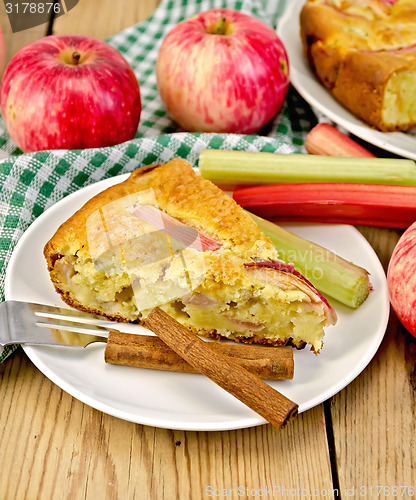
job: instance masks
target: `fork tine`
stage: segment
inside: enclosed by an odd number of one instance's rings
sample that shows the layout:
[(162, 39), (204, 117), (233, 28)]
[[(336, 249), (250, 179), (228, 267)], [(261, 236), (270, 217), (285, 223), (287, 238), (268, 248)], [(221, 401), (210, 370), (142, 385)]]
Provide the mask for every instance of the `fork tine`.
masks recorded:
[[(96, 327), (103, 328), (109, 331), (114, 331), (135, 334), (155, 335), (153, 333), (138, 324), (120, 322), (108, 320), (92, 314), (81, 311), (55, 307), (39, 304), (35, 304), (33, 311), (37, 326), (41, 323), (36, 318), (36, 317), (58, 321), (58, 327), (52, 323), (48, 323), (50, 328), (59, 328), (66, 323), (85, 325), (90, 325)], [(43, 326), (48, 326), (46, 322), (44, 322)], [(73, 331), (75, 330), (70, 330), (68, 325), (67, 331)]]
[(48, 328), (58, 330), (68, 331), (68, 332), (85, 334), (107, 338), (109, 334), (110, 330), (105, 329), (101, 327), (92, 328), (75, 325), (59, 323), (45, 322), (41, 322), (36, 322), (36, 326)]
[(37, 308), (34, 312), (36, 316), (44, 318), (70, 322), (73, 323), (94, 325), (98, 327), (111, 328), (115, 329), (117, 327), (117, 323), (109, 320), (104, 320), (96, 318), (91, 315), (87, 316), (87, 312), (84, 316), (79, 316), (72, 313), (69, 309), (68, 312), (59, 312), (45, 311)]

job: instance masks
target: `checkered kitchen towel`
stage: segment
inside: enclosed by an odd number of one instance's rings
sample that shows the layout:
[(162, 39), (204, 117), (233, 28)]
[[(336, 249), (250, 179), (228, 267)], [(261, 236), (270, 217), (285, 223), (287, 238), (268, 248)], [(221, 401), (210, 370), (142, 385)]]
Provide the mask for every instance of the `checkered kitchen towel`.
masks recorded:
[[(22, 154), (10, 139), (0, 120), (0, 197), (0, 300), (4, 300), (5, 271), (13, 250), (20, 237), (33, 221), (48, 208), (65, 196), (85, 186), (105, 178), (132, 171), (140, 166), (157, 162), (165, 162), (174, 157), (182, 157), (197, 166), (200, 151), (207, 148), (239, 149), (253, 151), (290, 152), (302, 152), (305, 135), (317, 121), (315, 114), (294, 90), (290, 90), (284, 107), (271, 125), (257, 136), (246, 136), (219, 134), (192, 134), (179, 131), (167, 114), (157, 92), (155, 66), (158, 50), (165, 34), (181, 20), (201, 11), (221, 7), (237, 9), (257, 17), (275, 26), (289, 0), (274, 0), (266, 10), (265, 0), (163, 0), (159, 7), (150, 18), (113, 36), (107, 41), (121, 52), (133, 67), (140, 83), (143, 109), (136, 139), (114, 147), (76, 151), (57, 151)], [(14, 346), (0, 351), (0, 363), (14, 350)]]

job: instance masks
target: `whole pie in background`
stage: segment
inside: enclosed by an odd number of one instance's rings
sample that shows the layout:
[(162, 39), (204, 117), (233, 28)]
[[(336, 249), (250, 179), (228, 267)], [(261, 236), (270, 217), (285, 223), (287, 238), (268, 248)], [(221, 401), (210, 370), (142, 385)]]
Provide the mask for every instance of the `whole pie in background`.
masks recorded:
[(368, 124), (382, 131), (405, 131), (416, 128), (416, 0), (308, 0), (303, 7), (300, 16), (301, 36), (304, 53), (312, 69), (320, 81), (340, 103)]

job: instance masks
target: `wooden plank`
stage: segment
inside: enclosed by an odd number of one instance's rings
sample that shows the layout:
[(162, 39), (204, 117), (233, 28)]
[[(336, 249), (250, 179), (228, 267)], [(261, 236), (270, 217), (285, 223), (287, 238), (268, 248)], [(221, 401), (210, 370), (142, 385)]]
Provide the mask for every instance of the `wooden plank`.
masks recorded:
[(269, 425), (225, 432), (191, 432), (161, 429), (130, 423), (102, 413), (87, 406), (68, 395), (40, 373), (23, 352), (19, 352), (0, 366), (2, 410), (0, 414), (0, 429), (2, 440), (0, 451), (0, 498), (34, 498), (39, 499), (61, 498), (64, 490), (66, 498), (79, 499), (113, 498), (168, 499), (176, 498), (201, 500), (211, 492), (234, 489), (240, 487), (259, 492), (249, 498), (260, 498), (265, 496), (260, 490), (268, 487), (270, 491), (283, 488), (293, 493), (300, 488), (309, 492), (332, 489), (331, 475), (322, 405), (301, 414), (284, 429), (278, 430)]
[[(54, 20), (53, 28), (53, 34), (76, 33), (103, 38), (113, 35), (124, 29), (137, 23), (145, 19), (152, 14), (160, 2), (160, 0), (133, 1), (134, 0), (99, 0), (80, 0), (78, 4), (64, 15)], [(90, 21), (94, 18), (94, 22)]]
[[(354, 497), (409, 498), (415, 496), (401, 489), (392, 491), (393, 486), (415, 486), (416, 482), (416, 408), (415, 404), (416, 390), (415, 378), (416, 368), (416, 340), (401, 327), (393, 313), (386, 334), (381, 346), (375, 357), (363, 373), (343, 391), (332, 399), (332, 413), (339, 480), (341, 493), (351, 496), (355, 487)], [(386, 270), (390, 255), (400, 235), (400, 231), (369, 228), (362, 228), (362, 232), (372, 244)]]
[[(414, 465), (416, 460), (416, 424), (414, 371), (416, 360), (415, 342), (399, 328), (396, 319), (393, 317), (385, 338), (379, 351), (365, 372), (336, 397), (333, 402), (333, 413), (338, 471), (341, 491), (355, 487), (357, 496), (367, 488), (367, 498), (370, 498), (370, 487), (374, 488), (372, 496), (391, 497), (384, 492), (395, 486), (415, 486), (416, 476)], [(410, 499), (413, 495), (404, 494), (401, 489), (398, 495)], [(387, 490), (377, 491), (378, 486), (385, 486)], [(406, 350), (412, 354), (406, 356)]]
[[(68, 33), (81, 33), (100, 38), (104, 38), (145, 19), (152, 14), (161, 0), (134, 1), (130, 0), (118, 0), (115, 4), (114, 0), (80, 0), (76, 6), (65, 14), (55, 19), (53, 26), (53, 33), (57, 34)], [(48, 23), (13, 33), (6, 11), (5, 3), (0, 2), (0, 26), (5, 40), (6, 50), (6, 64), (17, 51), (33, 41), (47, 35)]]
[(7, 15), (4, 2), (0, 2), (0, 25), (5, 42), (6, 52), (6, 59), (5, 63), (7, 64), (15, 53), (23, 47), (32, 42), (46, 35), (48, 27), (48, 22), (35, 27), (13, 33), (12, 28)]

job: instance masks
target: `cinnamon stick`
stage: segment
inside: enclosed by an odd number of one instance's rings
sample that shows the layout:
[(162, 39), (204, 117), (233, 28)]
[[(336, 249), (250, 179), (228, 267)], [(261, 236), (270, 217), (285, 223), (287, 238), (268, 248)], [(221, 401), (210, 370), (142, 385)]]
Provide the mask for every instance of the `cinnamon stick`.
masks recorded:
[(146, 319), (146, 326), (157, 335), (170, 347), (190, 364), (260, 415), (275, 427), (280, 428), (298, 413), (298, 405), (277, 391), (260, 379), (222, 354), (209, 348), (206, 343), (162, 310), (156, 306)]
[[(145, 335), (138, 335), (116, 332), (110, 332), (105, 351), (105, 362), (112, 364), (189, 373), (199, 373), (198, 369), (189, 364), (158, 337)], [(229, 357), (235, 362), (260, 378), (270, 380), (283, 380), (292, 379), (294, 375), (293, 348), (281, 347), (251, 346), (240, 344), (228, 344), (220, 342), (210, 342), (206, 345), (211, 349)]]

